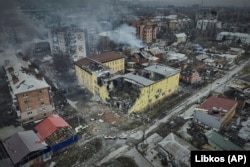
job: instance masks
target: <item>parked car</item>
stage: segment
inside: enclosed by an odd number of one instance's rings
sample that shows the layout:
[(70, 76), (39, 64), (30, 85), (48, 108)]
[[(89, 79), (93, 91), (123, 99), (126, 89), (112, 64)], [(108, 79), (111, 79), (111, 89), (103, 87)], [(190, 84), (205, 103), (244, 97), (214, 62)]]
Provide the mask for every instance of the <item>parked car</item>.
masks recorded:
[(103, 123), (104, 121), (105, 120), (99, 119), (99, 122)]
[(114, 140), (118, 137), (117, 136), (113, 136), (103, 135), (104, 139), (109, 139)]
[(80, 125), (75, 128), (76, 133), (79, 133), (83, 130), (89, 127), (87, 125), (85, 126)]
[(125, 135), (121, 135), (120, 134), (119, 139), (127, 139), (127, 136)]

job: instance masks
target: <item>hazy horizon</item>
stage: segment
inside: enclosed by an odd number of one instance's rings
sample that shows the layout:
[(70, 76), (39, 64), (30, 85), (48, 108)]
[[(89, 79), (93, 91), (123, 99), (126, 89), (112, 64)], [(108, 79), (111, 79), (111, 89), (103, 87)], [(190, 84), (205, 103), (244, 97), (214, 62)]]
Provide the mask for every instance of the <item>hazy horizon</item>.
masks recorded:
[[(250, 1), (248, 0), (216, 0), (203, 0), (203, 6), (227, 6), (244, 7), (250, 7)], [(202, 0), (139, 0), (139, 1), (158, 2), (168, 2), (172, 5), (176, 5), (180, 6), (191, 5), (197, 4), (201, 5), (202, 4)]]

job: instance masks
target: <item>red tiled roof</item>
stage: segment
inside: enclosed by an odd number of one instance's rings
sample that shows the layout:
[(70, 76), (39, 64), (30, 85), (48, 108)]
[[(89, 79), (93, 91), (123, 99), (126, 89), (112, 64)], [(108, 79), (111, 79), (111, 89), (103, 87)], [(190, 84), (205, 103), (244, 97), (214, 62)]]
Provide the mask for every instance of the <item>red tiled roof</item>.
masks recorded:
[(124, 58), (124, 56), (120, 54), (113, 51), (111, 52), (107, 52), (97, 55), (90, 56), (89, 58), (99, 62), (102, 63), (103, 63), (116, 60), (119, 59)]
[(209, 110), (213, 108), (222, 109), (228, 111), (232, 109), (237, 103), (237, 101), (232, 100), (223, 98), (215, 97), (216, 96), (212, 96), (208, 98), (204, 103), (197, 107), (198, 108), (202, 109)]
[(50, 116), (45, 119), (35, 127), (36, 131), (37, 131), (39, 136), (41, 140), (42, 141), (43, 141), (49, 136), (55, 132), (58, 128), (68, 127), (69, 125), (66, 121), (59, 116), (57, 115), (52, 115)]

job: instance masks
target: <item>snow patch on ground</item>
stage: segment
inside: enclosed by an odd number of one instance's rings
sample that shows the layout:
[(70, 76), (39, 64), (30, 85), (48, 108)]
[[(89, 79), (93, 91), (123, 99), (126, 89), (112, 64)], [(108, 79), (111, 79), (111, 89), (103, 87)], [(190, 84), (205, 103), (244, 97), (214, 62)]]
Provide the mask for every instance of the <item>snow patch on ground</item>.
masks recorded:
[(77, 105), (78, 101), (72, 101), (68, 99), (67, 100), (67, 101), (73, 108), (77, 110)]
[(141, 140), (143, 137), (143, 131), (138, 131), (130, 135), (130, 138), (133, 138), (137, 140)]

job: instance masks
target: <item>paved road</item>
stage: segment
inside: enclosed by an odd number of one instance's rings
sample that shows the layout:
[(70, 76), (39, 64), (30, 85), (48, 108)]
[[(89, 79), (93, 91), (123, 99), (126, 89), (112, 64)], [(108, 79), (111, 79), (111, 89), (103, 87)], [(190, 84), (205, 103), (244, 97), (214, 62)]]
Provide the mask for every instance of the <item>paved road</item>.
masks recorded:
[(162, 123), (166, 123), (172, 116), (176, 115), (181, 111), (187, 107), (189, 105), (196, 102), (200, 99), (208, 95), (211, 91), (218, 90), (223, 91), (225, 88), (226, 83), (230, 81), (233, 77), (236, 74), (241, 71), (244, 67), (244, 66), (249, 65), (249, 62), (247, 61), (243, 63), (230, 71), (229, 71), (221, 78), (216, 80), (212, 83), (203, 88), (195, 94), (193, 95), (171, 110), (170, 111), (166, 111), (167, 114), (168, 115), (163, 118), (159, 120), (148, 128), (145, 132), (146, 136), (153, 131)]

